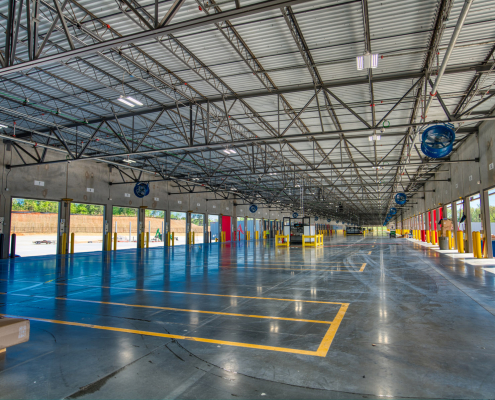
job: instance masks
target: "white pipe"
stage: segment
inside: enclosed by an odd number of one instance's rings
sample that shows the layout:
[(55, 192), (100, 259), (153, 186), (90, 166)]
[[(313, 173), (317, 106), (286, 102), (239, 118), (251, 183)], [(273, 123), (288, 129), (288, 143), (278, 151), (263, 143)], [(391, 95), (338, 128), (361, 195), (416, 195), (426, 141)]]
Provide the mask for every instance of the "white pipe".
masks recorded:
[(441, 66), (434, 84), (429, 96), (428, 102), (425, 109), (424, 116), (425, 121), (426, 119), (427, 113), (433, 99), (436, 96), (437, 90), (448, 63), (451, 55), (453, 51), (457, 40), (460, 34), (462, 28), (467, 17), (467, 15), (474, 0), (465, 0), (465, 2), (449, 44)]

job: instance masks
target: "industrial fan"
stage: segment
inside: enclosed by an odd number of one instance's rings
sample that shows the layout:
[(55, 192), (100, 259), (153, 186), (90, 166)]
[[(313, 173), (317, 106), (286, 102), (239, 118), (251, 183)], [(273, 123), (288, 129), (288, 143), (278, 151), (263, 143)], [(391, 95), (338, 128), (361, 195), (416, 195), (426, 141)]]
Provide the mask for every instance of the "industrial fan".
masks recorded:
[(134, 190), (135, 195), (139, 198), (142, 198), (146, 196), (150, 193), (149, 184), (144, 182), (139, 182), (135, 185)]
[(444, 124), (442, 125), (434, 125), (429, 127), (423, 131), (421, 148), (423, 153), (427, 156), (435, 159), (444, 157), (448, 155), (452, 152), (455, 139), (455, 133), (453, 125), (449, 124)]

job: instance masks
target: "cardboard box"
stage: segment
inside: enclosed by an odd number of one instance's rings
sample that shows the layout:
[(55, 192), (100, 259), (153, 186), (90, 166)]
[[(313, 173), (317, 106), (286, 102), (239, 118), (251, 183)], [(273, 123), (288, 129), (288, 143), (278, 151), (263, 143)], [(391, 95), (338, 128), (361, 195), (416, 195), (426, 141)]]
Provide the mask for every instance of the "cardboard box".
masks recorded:
[(14, 318), (0, 318), (0, 349), (4, 349), (8, 347), (13, 346), (25, 342), (29, 341), (30, 327), (30, 322), (29, 320)]

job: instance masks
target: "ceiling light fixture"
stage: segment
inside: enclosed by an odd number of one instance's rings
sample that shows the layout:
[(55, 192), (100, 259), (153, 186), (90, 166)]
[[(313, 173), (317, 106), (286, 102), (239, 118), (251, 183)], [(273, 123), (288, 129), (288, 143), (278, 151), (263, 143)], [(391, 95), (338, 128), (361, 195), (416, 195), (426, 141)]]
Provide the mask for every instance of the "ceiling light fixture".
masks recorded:
[(134, 163), (135, 163), (137, 162), (128, 158), (127, 159), (123, 159), (122, 161), (129, 164)]
[(9, 127), (8, 126), (1, 124), (0, 125), (0, 129), (4, 129)]
[(135, 105), (122, 96), (118, 98), (119, 101), (131, 107), (134, 107)]
[(128, 96), (124, 99), (129, 101), (133, 103), (134, 103), (139, 106), (144, 106), (142, 105), (144, 104), (130, 96)]
[(379, 54), (377, 53), (373, 53), (375, 54), (364, 54), (366, 55), (356, 57), (357, 69), (358, 70), (368, 69), (373, 68), (377, 68), (378, 66)]
[(381, 135), (376, 135), (376, 133), (375, 133), (371, 136), (369, 136), (369, 141), (377, 141), (381, 140)]

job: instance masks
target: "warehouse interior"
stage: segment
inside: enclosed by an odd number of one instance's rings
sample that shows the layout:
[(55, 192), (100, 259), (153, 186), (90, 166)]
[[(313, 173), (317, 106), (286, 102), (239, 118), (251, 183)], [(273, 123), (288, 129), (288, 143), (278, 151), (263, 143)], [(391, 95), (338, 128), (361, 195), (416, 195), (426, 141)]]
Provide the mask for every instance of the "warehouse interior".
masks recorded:
[(232, 399), (490, 398), (495, 394), (495, 147), (495, 4), (485, 0), (109, 0), (0, 0), (0, 399)]

